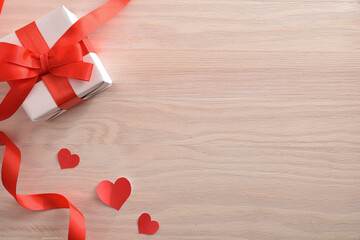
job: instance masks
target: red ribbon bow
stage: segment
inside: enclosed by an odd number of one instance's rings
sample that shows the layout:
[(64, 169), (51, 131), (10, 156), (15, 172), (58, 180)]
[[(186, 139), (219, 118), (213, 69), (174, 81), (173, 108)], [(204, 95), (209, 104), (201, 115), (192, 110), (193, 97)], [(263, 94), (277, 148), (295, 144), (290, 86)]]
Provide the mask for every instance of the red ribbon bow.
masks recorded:
[(65, 44), (59, 44), (50, 49), (40, 32), (35, 22), (33, 22), (15, 32), (23, 47), (8, 43), (0, 43), (0, 82), (7, 81), (11, 88), (0, 105), (0, 121), (8, 118), (16, 112), (37, 82), (42, 80), (46, 86), (58, 107), (68, 110), (84, 100), (78, 97), (69, 82), (68, 78), (74, 78), (80, 80), (89, 81), (91, 76), (93, 64), (83, 62), (83, 55), (89, 54), (89, 50), (86, 35), (80, 40)]
[(5, 43), (0, 43), (0, 72), (5, 74), (0, 74), (0, 82), (6, 81), (6, 82), (26, 79), (38, 77), (38, 81), (41, 80), (41, 77), (47, 74), (51, 74), (55, 76), (62, 77), (75, 78), (80, 80), (89, 81), (92, 72), (93, 64), (89, 63), (83, 62), (83, 56), (81, 47), (79, 43), (73, 44), (68, 46), (51, 49), (44, 54), (33, 53), (22, 47), (13, 44)]

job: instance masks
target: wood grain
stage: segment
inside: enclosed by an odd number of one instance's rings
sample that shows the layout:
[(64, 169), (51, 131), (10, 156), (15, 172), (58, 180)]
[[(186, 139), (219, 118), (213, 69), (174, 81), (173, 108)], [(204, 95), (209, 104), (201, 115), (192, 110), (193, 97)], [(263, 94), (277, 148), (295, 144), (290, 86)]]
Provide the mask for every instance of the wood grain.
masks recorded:
[[(120, 15), (90, 36), (115, 84), (111, 88), (52, 121), (32, 123), (21, 109), (9, 120), (0, 123), (0, 129), (6, 132), (21, 148), (23, 159), (19, 182), (19, 193), (57, 192), (66, 195), (85, 215), (87, 222), (87, 240), (135, 239), (180, 240), (280, 240), (360, 240), (360, 1), (352, 0), (257, 1), (251, 0), (134, 0)], [(34, 212), (23, 209), (0, 186), (0, 239), (8, 240), (29, 239), (67, 239), (68, 212), (64, 210)], [(57, 7), (63, 4), (80, 16), (100, 5), (101, 0), (50, 0), (10, 0), (5, 3), (0, 25), (0, 36), (5, 35)], [(105, 179), (113, 181), (122, 176), (128, 177), (133, 184), (133, 193), (119, 213), (101, 203), (95, 191), (98, 182)], [(142, 212), (149, 212), (160, 224), (160, 231), (152, 237), (137, 234), (137, 219)], [(56, 152), (65, 146), (81, 156), (80, 165), (74, 169), (61, 171), (56, 159)], [(1, 95), (8, 89), (2, 85)]]

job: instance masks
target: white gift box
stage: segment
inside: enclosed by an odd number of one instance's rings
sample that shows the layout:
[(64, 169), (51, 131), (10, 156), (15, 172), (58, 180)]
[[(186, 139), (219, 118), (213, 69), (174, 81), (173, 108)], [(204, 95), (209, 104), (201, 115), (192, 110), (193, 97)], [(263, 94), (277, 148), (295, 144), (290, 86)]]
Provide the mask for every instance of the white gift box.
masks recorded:
[[(32, 90), (23, 103), (22, 106), (32, 121), (47, 120), (55, 117), (66, 111), (58, 107), (49, 92), (43, 81), (39, 81), (35, 85)], [(38, 19), (35, 22), (39, 30), (50, 49), (61, 37), (78, 19), (73, 13), (63, 6)], [(89, 82), (68, 78), (71, 86), (79, 98), (86, 99), (111, 86), (112, 81), (96, 53), (91, 52), (83, 57), (83, 61), (91, 63), (94, 65), (91, 77)], [(3, 38), (0, 41), (14, 44), (22, 46), (19, 40), (14, 32)]]

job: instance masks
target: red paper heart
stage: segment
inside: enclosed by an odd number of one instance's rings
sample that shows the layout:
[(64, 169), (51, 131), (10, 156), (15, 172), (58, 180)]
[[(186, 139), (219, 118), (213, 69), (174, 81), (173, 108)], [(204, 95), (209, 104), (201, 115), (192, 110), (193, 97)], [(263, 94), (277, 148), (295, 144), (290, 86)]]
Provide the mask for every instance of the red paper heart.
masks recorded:
[(144, 213), (139, 217), (138, 222), (139, 235), (140, 234), (154, 234), (158, 231), (159, 227), (159, 223), (156, 221), (151, 221), (151, 217), (148, 213)]
[(131, 185), (129, 181), (125, 178), (118, 178), (114, 184), (111, 182), (107, 180), (105, 180), (99, 183), (97, 187), (97, 193), (102, 202), (115, 209), (119, 210), (131, 194)]
[(80, 159), (78, 155), (76, 154), (71, 154), (71, 153), (68, 149), (64, 148), (58, 152), (58, 159), (61, 169), (73, 168), (77, 166), (79, 163)]

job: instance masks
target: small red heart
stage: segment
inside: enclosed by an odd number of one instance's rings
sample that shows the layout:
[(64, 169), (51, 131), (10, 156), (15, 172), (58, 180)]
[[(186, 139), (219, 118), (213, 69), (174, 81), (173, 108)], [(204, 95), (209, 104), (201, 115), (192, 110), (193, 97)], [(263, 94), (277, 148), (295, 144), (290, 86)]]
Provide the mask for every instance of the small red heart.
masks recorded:
[(68, 149), (64, 148), (58, 152), (58, 159), (61, 169), (73, 168), (77, 166), (79, 163), (80, 159), (78, 155), (76, 154), (71, 154), (71, 153)]
[(125, 178), (120, 178), (116, 180), (114, 184), (111, 182), (107, 180), (105, 180), (99, 183), (97, 187), (97, 193), (102, 202), (115, 209), (119, 210), (126, 201), (130, 195), (131, 193), (131, 185), (129, 181)]
[(151, 221), (151, 217), (148, 213), (144, 213), (139, 217), (138, 222), (139, 235), (140, 234), (154, 234), (158, 231), (159, 227), (159, 223), (156, 221)]

